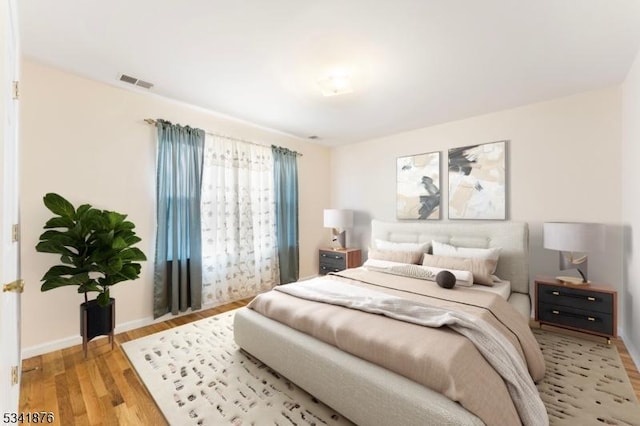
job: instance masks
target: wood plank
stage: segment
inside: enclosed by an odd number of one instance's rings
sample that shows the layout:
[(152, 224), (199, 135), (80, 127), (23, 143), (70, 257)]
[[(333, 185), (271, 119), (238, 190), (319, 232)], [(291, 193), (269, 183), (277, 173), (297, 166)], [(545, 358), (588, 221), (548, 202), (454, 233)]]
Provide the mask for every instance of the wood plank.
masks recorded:
[(38, 411), (44, 411), (49, 412), (54, 414), (54, 424), (63, 424), (60, 418), (60, 410), (58, 402), (58, 397), (56, 385), (56, 376), (50, 375), (43, 379), (43, 387), (44, 395), (41, 397), (44, 401), (44, 405), (41, 407), (36, 407)]
[(68, 395), (69, 402), (72, 408), (74, 418), (78, 421), (82, 420), (84, 423), (79, 424), (87, 424), (87, 411), (84, 402), (83, 393), (78, 377), (76, 367), (81, 363), (80, 361), (81, 353), (73, 348), (62, 349), (63, 359), (65, 367), (66, 391)]
[[(102, 424), (102, 420), (106, 414), (103, 410), (94, 384), (91, 379), (90, 366), (89, 362), (80, 362), (75, 366), (80, 387), (80, 394), (83, 400), (86, 410), (88, 420), (88, 424), (95, 425)], [(101, 381), (97, 384), (104, 386)]]
[(67, 383), (66, 374), (61, 373), (55, 376), (55, 385), (59, 412), (57, 413), (56, 417), (62, 425), (74, 425), (76, 420), (74, 416), (73, 408), (71, 404)]
[(123, 372), (128, 384), (133, 392), (136, 405), (133, 407), (138, 409), (139, 413), (143, 420), (140, 424), (161, 425), (167, 424), (167, 423), (164, 417), (158, 409), (155, 403), (145, 387), (135, 372), (131, 369), (128, 369)]
[(98, 369), (108, 393), (108, 394), (111, 399), (111, 405), (115, 407), (123, 403), (124, 401), (121, 393), (119, 388), (106, 361), (105, 356), (101, 356), (96, 358), (96, 362)]

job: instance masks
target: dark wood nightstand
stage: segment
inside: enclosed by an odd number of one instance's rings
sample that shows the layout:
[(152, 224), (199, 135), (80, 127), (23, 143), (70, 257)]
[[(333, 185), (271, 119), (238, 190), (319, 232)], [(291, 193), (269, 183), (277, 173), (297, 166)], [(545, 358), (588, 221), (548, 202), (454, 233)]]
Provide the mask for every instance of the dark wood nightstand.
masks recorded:
[(535, 310), (535, 320), (539, 321), (541, 325), (546, 324), (605, 337), (609, 339), (617, 336), (617, 291), (608, 285), (591, 283), (582, 285), (568, 284), (549, 277), (535, 277), (535, 286), (536, 301)]
[(361, 266), (361, 250), (348, 248), (344, 249), (335, 249), (327, 248), (319, 250), (319, 274), (324, 275), (330, 272), (337, 272), (342, 270)]

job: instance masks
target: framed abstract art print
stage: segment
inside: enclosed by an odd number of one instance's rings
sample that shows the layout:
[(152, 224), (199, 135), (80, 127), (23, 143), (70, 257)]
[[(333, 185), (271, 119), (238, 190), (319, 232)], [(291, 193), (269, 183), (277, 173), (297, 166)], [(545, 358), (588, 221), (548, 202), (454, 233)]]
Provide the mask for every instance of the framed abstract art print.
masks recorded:
[(427, 153), (397, 158), (397, 194), (396, 198), (397, 206), (397, 219), (412, 219), (417, 220), (440, 219), (441, 189), (440, 172), (440, 152)]
[(489, 143), (449, 149), (448, 156), (448, 179), (449, 191), (448, 213), (449, 219), (473, 219), (506, 220), (506, 154), (507, 140)]

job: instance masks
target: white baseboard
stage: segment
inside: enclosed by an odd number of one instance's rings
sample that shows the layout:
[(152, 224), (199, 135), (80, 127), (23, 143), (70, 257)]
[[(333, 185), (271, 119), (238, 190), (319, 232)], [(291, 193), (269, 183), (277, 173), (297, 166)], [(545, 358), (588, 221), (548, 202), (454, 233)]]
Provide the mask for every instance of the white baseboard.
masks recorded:
[[(82, 344), (82, 338), (78, 335), (68, 337), (21, 349), (22, 359), (25, 359), (77, 345)], [(119, 333), (146, 326), (155, 322), (152, 317), (136, 320), (116, 325), (114, 332)]]
[[(22, 359), (25, 359), (77, 345), (82, 344), (82, 339), (80, 335), (76, 335), (29, 347), (23, 348), (21, 352)], [(156, 323), (162, 322), (171, 319), (176, 318), (196, 312), (189, 309), (187, 311), (174, 315), (169, 313), (155, 319), (152, 316), (127, 322), (121, 324), (117, 324), (114, 331), (116, 334), (147, 326)], [(220, 304), (205, 304), (199, 311), (222, 305)]]
[(68, 337), (37, 345), (32, 346), (30, 347), (22, 348), (21, 354), (22, 360), (54, 351), (66, 348), (77, 345), (82, 343), (82, 338), (79, 336), (74, 336), (72, 337)]

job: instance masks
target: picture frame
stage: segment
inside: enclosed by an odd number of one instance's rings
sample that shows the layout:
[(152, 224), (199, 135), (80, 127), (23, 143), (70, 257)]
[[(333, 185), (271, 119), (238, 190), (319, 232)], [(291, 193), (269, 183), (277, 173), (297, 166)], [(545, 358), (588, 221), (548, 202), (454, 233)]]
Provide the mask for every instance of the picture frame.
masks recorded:
[(397, 186), (396, 199), (396, 217), (400, 220), (437, 220), (441, 218), (441, 152), (431, 152), (421, 154), (398, 157), (396, 163), (396, 182)]
[(507, 220), (506, 196), (507, 172), (506, 166), (507, 152), (507, 140), (493, 142), (448, 149), (448, 219)]

